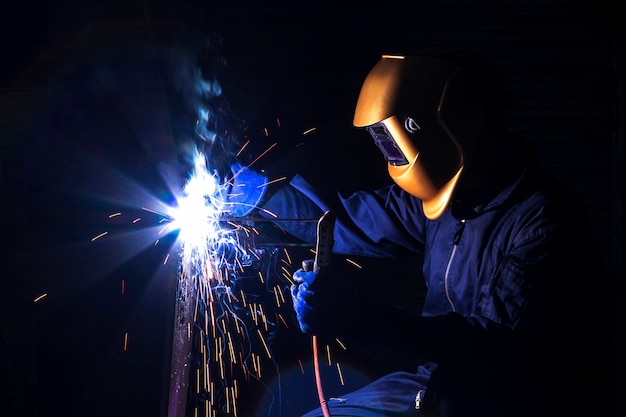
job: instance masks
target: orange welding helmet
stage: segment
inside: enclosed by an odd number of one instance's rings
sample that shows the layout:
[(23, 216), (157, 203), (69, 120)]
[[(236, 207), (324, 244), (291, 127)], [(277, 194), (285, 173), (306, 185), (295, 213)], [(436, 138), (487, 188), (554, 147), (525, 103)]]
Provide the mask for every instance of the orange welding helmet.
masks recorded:
[(366, 128), (388, 161), (388, 171), (394, 182), (404, 190), (422, 201), (423, 210), (427, 218), (433, 220), (439, 218), (447, 208), (464, 169), (466, 160), (481, 130), (486, 110), (485, 100), (478, 85), (461, 65), (453, 60), (443, 57), (428, 57), (383, 55), (367, 76), (360, 91), (353, 121), (354, 126)]

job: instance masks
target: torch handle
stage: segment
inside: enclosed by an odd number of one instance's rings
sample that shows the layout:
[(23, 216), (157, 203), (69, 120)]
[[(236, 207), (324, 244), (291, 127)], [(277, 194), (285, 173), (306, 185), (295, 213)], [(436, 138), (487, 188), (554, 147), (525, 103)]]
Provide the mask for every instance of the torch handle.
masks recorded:
[(334, 212), (328, 210), (319, 218), (317, 225), (317, 235), (313, 271), (318, 272), (320, 268), (328, 265), (332, 256), (332, 251), (334, 243), (334, 226), (336, 218)]

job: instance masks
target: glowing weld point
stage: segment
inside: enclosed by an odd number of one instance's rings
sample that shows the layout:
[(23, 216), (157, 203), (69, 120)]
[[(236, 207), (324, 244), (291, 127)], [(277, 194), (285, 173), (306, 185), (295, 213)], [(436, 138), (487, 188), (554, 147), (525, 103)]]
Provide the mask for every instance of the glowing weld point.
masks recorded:
[(216, 177), (208, 172), (204, 157), (199, 153), (194, 160), (194, 172), (184, 188), (184, 197), (178, 200), (178, 207), (171, 213), (174, 221), (170, 228), (180, 230), (179, 238), (190, 248), (195, 248), (201, 251), (206, 248), (207, 240), (217, 235), (219, 227), (218, 219), (223, 206), (220, 195)]

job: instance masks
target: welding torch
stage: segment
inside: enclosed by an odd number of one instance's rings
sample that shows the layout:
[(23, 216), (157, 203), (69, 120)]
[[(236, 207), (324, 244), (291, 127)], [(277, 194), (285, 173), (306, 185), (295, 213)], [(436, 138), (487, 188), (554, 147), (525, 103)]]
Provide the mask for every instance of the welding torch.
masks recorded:
[[(330, 262), (332, 254), (332, 250), (334, 243), (334, 226), (336, 217), (332, 211), (328, 210), (321, 217), (317, 223), (317, 234), (314, 261), (312, 267), (314, 272), (319, 272), (321, 267), (327, 267)], [(324, 396), (319, 366), (319, 361), (317, 336), (312, 335), (312, 343), (315, 375), (318, 397), (324, 417), (331, 417), (327, 402)], [(303, 261), (302, 266), (303, 270), (309, 272), (311, 267), (310, 262)]]
[[(334, 228), (336, 217), (333, 211), (328, 210), (318, 219), (293, 219), (271, 218), (244, 218), (242, 217), (229, 219), (225, 217), (219, 220), (234, 224), (264, 222), (317, 222), (316, 235), (315, 254), (313, 263), (306, 260), (302, 262), (302, 269), (306, 272), (318, 272), (329, 265), (334, 244)], [(313, 334), (312, 339), (313, 358), (314, 364), (316, 385), (319, 402), (324, 417), (331, 417), (322, 387), (321, 376), (319, 364), (318, 343), (317, 336)]]

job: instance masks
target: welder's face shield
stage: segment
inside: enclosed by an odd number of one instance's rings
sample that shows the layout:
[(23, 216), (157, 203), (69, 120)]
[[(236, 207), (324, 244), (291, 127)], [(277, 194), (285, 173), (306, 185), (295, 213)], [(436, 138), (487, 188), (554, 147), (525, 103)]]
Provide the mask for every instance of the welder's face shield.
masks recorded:
[(388, 162), (388, 171), (391, 177), (402, 189), (421, 200), (426, 217), (433, 220), (441, 216), (447, 207), (464, 167), (464, 149), (474, 140), (479, 128), (479, 121), (475, 119), (481, 115), (482, 107), (475, 98), (468, 100), (467, 93), (472, 91), (462, 84), (468, 83), (459, 76), (459, 69), (456, 64), (438, 58), (396, 57), (384, 56), (368, 75), (362, 87), (354, 117), (354, 126), (365, 127)]
[(367, 126), (366, 129), (373, 138), (376, 144), (383, 154), (388, 163), (394, 166), (399, 166), (408, 164), (409, 162), (403, 151), (402, 151), (400, 146), (389, 131), (384, 122), (380, 122), (370, 126)]

